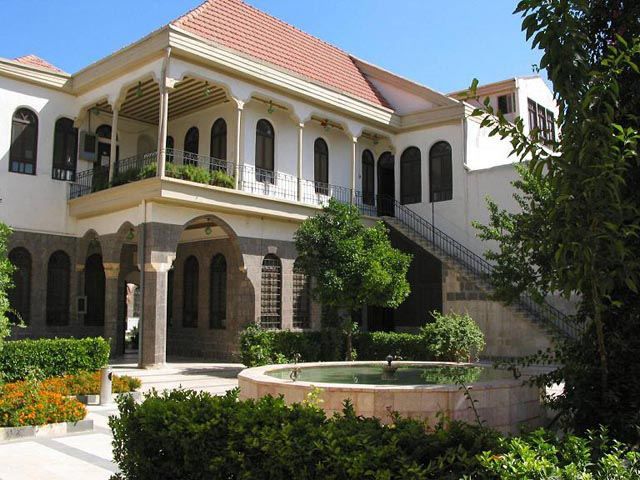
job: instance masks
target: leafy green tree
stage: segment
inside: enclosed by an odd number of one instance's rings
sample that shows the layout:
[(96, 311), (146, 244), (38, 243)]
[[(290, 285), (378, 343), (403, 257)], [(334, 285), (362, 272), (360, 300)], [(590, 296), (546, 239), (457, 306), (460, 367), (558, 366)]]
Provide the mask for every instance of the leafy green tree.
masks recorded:
[(8, 292), (13, 286), (13, 280), (12, 276), (14, 268), (8, 259), (7, 252), (7, 243), (11, 230), (4, 224), (0, 222), (0, 351), (2, 348), (3, 341), (9, 334), (9, 319), (7, 315), (10, 308), (8, 296)]
[(630, 376), (640, 372), (638, 332), (640, 312), (638, 289), (640, 282), (640, 172), (637, 148), (640, 136), (638, 130), (640, 41), (640, 2), (605, 0), (522, 0), (515, 11), (523, 15), (523, 29), (535, 48), (543, 50), (540, 67), (546, 69), (560, 108), (558, 140), (548, 142), (537, 129), (527, 136), (521, 118), (511, 124), (485, 100), (485, 108), (475, 112), (492, 134), (511, 139), (513, 152), (523, 163), (516, 198), (522, 210), (518, 213), (508, 213), (490, 201), (490, 225), (479, 228), (483, 239), (498, 241), (499, 249), (487, 255), (496, 265), (493, 277), (498, 299), (512, 301), (525, 291), (541, 298), (552, 292), (579, 299), (579, 312), (574, 319), (585, 327), (583, 338), (561, 343), (553, 360), (565, 366), (543, 379), (547, 382), (566, 381), (565, 394), (555, 401), (563, 413), (571, 416), (574, 426), (582, 430), (603, 422), (629, 436), (640, 418), (638, 383), (630, 382)]
[(342, 319), (342, 325), (347, 337), (347, 357), (351, 357), (351, 338), (354, 328), (356, 314), (366, 305), (371, 305), (394, 308), (400, 305), (411, 291), (406, 276), (412, 257), (392, 247), (384, 224), (380, 221), (368, 228), (363, 225), (359, 211), (355, 206), (342, 204), (332, 199), (321, 213), (304, 221), (295, 234), (295, 243), (299, 254), (297, 264), (305, 274), (315, 279), (312, 295), (323, 305), (335, 308), (347, 313)]

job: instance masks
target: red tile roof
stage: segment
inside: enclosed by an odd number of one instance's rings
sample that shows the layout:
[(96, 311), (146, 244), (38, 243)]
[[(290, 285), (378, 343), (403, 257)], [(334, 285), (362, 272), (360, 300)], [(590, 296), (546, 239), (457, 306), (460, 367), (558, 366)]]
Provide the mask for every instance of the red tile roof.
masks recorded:
[(208, 0), (171, 24), (207, 40), (286, 70), (315, 82), (377, 105), (389, 107), (388, 103), (358, 68), (349, 54), (313, 36), (306, 33), (239, 0)]
[(57, 73), (66, 73), (60, 69), (43, 59), (33, 54), (29, 54), (24, 56), (15, 58), (14, 61), (23, 64), (36, 67), (47, 69), (53, 71)]

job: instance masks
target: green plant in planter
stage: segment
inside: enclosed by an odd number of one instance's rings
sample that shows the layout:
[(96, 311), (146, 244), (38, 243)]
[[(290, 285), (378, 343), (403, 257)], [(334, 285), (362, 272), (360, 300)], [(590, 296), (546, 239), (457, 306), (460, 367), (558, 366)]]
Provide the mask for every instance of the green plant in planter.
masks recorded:
[(435, 321), (422, 327), (420, 333), (424, 337), (426, 349), (434, 360), (461, 362), (477, 360), (479, 354), (485, 347), (484, 335), (473, 319), (467, 314), (460, 314), (453, 312), (445, 315), (439, 312), (435, 311), (431, 313)]
[(184, 165), (179, 169), (180, 174), (180, 178), (193, 182), (205, 184), (209, 184), (211, 180), (211, 174), (207, 169), (193, 165)]
[(235, 181), (234, 177), (230, 176), (226, 172), (219, 170), (215, 170), (211, 172), (211, 179), (210, 181), (211, 185), (227, 188), (231, 188), (231, 189), (235, 188)]

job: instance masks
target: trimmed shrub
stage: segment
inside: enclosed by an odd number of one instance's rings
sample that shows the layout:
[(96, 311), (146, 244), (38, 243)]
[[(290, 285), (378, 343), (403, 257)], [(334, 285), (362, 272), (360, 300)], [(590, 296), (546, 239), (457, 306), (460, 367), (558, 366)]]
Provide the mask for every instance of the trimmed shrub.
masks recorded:
[(359, 333), (354, 336), (354, 347), (357, 352), (358, 360), (383, 360), (389, 355), (400, 357), (405, 360), (426, 361), (434, 359), (427, 347), (427, 343), (424, 336), (415, 334), (390, 332), (371, 332), (369, 333)]
[(34, 375), (40, 378), (58, 376), (85, 371), (94, 371), (108, 365), (110, 348), (108, 341), (100, 337), (79, 339), (67, 338), (7, 341), (0, 353), (0, 374), (2, 379), (7, 382), (12, 382), (25, 379)]
[(424, 424), (415, 420), (396, 418), (392, 425), (382, 425), (379, 420), (357, 417), (350, 405), (346, 404), (343, 414), (327, 418), (321, 409), (309, 402), (287, 406), (282, 398), (265, 397), (258, 400), (237, 401), (237, 391), (218, 397), (208, 393), (178, 390), (160, 393), (152, 392), (140, 405), (125, 397), (119, 400), (120, 416), (108, 420), (114, 435), (114, 457), (120, 471), (116, 478), (141, 480), (186, 479), (309, 479), (459, 479), (464, 475), (474, 476), (480, 467), (475, 455), (483, 451), (498, 448), (498, 434), (485, 428), (455, 422), (441, 423), (432, 430), (426, 430)]
[(425, 340), (425, 346), (433, 359), (441, 361), (464, 362), (477, 360), (479, 354), (485, 347), (484, 335), (473, 319), (467, 314), (450, 313), (446, 315), (433, 311), (432, 315), (435, 321), (426, 325), (421, 328), (420, 334)]
[[(96, 395), (100, 393), (100, 384), (101, 376), (99, 371), (94, 372), (82, 372), (61, 377), (51, 377), (42, 381), (41, 385), (41, 389), (58, 393), (65, 395)], [(124, 375), (122, 376), (112, 375), (112, 391), (115, 393), (125, 393), (137, 390), (141, 385), (140, 379)]]
[(209, 184), (211, 180), (211, 175), (208, 169), (203, 168), (195, 165), (188, 164), (182, 166), (178, 168), (180, 178), (197, 183)]
[(78, 422), (86, 417), (86, 408), (75, 399), (46, 389), (37, 381), (27, 380), (3, 385), (0, 389), (0, 427), (16, 427), (63, 422)]

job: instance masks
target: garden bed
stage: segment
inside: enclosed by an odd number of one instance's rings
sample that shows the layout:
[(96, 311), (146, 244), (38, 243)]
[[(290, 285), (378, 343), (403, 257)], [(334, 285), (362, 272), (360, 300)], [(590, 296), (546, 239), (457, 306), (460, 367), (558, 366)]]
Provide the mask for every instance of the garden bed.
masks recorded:
[(17, 440), (22, 440), (34, 438), (49, 438), (63, 436), (71, 434), (89, 432), (93, 431), (94, 427), (93, 420), (84, 419), (76, 422), (61, 422), (42, 425), (15, 427), (6, 427), (0, 428), (0, 443), (4, 443)]

